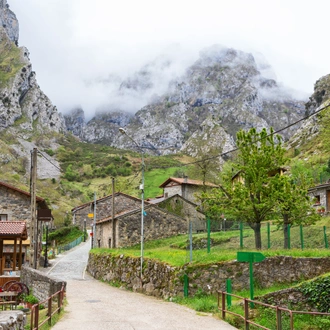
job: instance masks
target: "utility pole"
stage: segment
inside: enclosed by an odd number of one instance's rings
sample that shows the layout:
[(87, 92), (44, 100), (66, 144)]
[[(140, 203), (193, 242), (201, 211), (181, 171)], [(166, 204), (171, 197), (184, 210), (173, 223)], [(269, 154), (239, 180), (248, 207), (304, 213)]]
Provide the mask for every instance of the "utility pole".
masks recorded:
[(116, 246), (116, 234), (115, 217), (115, 180), (113, 176), (112, 179), (112, 239), (111, 248), (115, 248)]
[(31, 179), (30, 186), (31, 194), (30, 192), (31, 198), (31, 212), (30, 235), (30, 266), (35, 269), (37, 269), (38, 248), (37, 243), (38, 231), (36, 215), (36, 190), (37, 168), (37, 148), (33, 148), (33, 150), (31, 153)]
[(96, 192), (94, 192), (94, 204), (93, 217), (94, 215), (93, 224), (93, 231), (92, 244), (92, 248), (96, 247), (96, 218)]

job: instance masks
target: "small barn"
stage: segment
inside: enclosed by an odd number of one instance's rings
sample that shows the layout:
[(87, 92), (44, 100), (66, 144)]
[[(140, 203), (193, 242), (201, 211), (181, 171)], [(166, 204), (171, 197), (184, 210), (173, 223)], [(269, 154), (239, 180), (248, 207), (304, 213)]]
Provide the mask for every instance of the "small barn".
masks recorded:
[[(141, 206), (132, 210), (123, 211), (115, 214), (114, 219), (115, 226), (113, 227), (113, 219), (112, 216), (96, 221), (96, 233), (95, 237), (98, 247), (112, 247), (113, 233), (113, 228), (115, 229), (115, 247), (124, 247), (134, 245), (141, 242), (141, 227), (142, 223)], [(144, 208), (143, 220), (144, 236), (144, 241), (159, 239), (173, 236), (175, 235), (187, 233), (189, 228), (186, 219), (159, 207), (148, 203)]]

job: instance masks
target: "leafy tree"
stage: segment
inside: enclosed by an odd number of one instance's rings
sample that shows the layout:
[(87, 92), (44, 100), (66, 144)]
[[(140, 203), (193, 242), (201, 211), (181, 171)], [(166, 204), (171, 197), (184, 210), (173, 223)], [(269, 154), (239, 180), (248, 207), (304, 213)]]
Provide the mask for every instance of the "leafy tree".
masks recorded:
[(275, 195), (276, 205), (275, 210), (281, 215), (281, 219), (278, 220), (278, 223), (283, 226), (284, 242), (284, 249), (290, 248), (289, 247), (288, 227), (297, 224), (302, 224), (306, 225), (315, 223), (316, 221), (320, 219), (320, 215), (317, 214), (312, 206), (312, 202), (308, 196), (307, 191), (310, 181), (303, 177), (298, 180), (294, 180), (292, 177), (286, 176), (282, 176), (277, 179), (275, 190)]
[(279, 175), (275, 175), (278, 171), (286, 162), (284, 155), (285, 150), (282, 146), (281, 137), (273, 134), (273, 128), (268, 135), (266, 128), (259, 132), (253, 128), (247, 132), (242, 130), (237, 133), (237, 145), (238, 149), (237, 158), (232, 164), (232, 173), (230, 173), (235, 175), (231, 177), (228, 171), (224, 174), (223, 186), (211, 195), (205, 194), (204, 206), (208, 214), (212, 215), (216, 213), (224, 213), (235, 219), (246, 222), (254, 231), (255, 237), (255, 245), (257, 249), (261, 249), (261, 223), (266, 220), (270, 219), (274, 214), (276, 203), (274, 198), (275, 194), (275, 187), (278, 186)]

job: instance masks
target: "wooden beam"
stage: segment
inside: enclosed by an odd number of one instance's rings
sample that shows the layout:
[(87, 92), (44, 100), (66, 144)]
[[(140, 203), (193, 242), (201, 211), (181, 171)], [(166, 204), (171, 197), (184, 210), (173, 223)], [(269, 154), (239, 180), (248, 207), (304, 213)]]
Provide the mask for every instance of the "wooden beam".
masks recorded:
[(18, 267), (19, 265), (19, 270), (21, 270), (22, 264), (22, 241), (24, 240), (20, 239), (19, 250), (19, 263)]
[(4, 265), (3, 250), (3, 239), (0, 239), (0, 275), (3, 275), (4, 271)]
[(16, 262), (17, 258), (16, 260), (17, 256), (17, 238), (15, 238), (14, 241), (14, 246), (13, 261), (13, 271), (16, 271)]

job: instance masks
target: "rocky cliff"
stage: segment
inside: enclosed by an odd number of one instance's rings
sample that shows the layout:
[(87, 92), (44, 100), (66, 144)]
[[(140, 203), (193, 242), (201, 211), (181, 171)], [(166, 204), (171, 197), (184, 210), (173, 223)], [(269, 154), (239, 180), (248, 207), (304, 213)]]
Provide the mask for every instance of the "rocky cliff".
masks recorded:
[(40, 131), (65, 132), (65, 127), (64, 120), (50, 100), (41, 90), (36, 80), (36, 75), (32, 68), (29, 58), (29, 53), (26, 47), (17, 47), (18, 41), (18, 22), (14, 13), (10, 10), (6, 0), (0, 1), (0, 20), (1, 24), (0, 29), (0, 131), (9, 128), (17, 133), (24, 132), (25, 138), (28, 132), (32, 132), (35, 129)]

